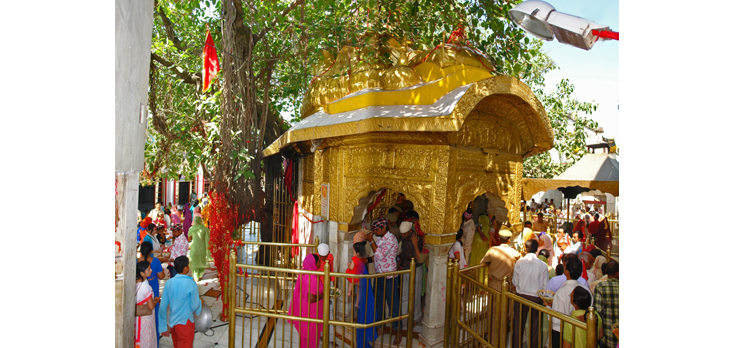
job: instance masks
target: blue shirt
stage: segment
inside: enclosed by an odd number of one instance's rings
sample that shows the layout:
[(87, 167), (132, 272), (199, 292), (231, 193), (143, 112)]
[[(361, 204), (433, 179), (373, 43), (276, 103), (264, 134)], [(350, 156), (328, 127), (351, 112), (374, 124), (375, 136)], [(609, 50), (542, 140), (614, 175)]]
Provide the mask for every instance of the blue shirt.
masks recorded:
[[(567, 280), (565, 274), (561, 274), (563, 275), (552, 277), (548, 283), (548, 284), (546, 289), (555, 293)], [(580, 277), (577, 280), (578, 283), (584, 286), (589, 289), (589, 286), (587, 282), (584, 278)]]
[(202, 304), (199, 298), (197, 285), (193, 278), (187, 275), (181, 274), (176, 274), (176, 276), (168, 280), (165, 285), (163, 295), (161, 299), (158, 317), (159, 326), (158, 329), (160, 333), (167, 331), (166, 309), (170, 306), (170, 327), (181, 324), (186, 324), (187, 320), (193, 323), (194, 319), (193, 314), (200, 315), (202, 308)]
[(159, 259), (154, 256), (150, 266), (152, 270), (152, 274), (150, 278), (147, 278), (149, 284), (152, 288), (155, 297), (160, 297), (159, 288), (159, 279), (157, 275), (158, 273), (163, 272), (163, 268), (161, 263)]

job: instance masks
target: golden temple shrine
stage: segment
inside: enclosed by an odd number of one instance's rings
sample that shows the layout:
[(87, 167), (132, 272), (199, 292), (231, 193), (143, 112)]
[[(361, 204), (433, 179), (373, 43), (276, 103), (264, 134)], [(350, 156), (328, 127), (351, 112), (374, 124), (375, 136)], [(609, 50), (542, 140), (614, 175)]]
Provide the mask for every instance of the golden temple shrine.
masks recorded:
[(388, 193), (370, 216), (376, 218), (393, 204), (398, 193), (403, 193), (418, 213), (426, 244), (429, 250), (426, 308), (420, 339), (426, 345), (437, 346), (443, 339), (447, 254), (461, 223), (462, 214), (476, 197), (484, 195), (491, 201), (500, 222), (512, 224), (515, 233), (520, 230), (519, 211), (522, 188), (522, 159), (552, 149), (553, 132), (544, 108), (527, 85), (513, 77), (494, 76), (491, 61), (468, 47), (448, 44), (423, 51), (414, 51), (392, 39), (388, 48), (391, 52), (392, 64), (369, 64), (364, 57), (370, 53), (369, 48), (344, 47), (337, 55), (324, 53), (302, 107), (302, 119), (265, 150), (264, 157), (281, 156), (294, 161), (294, 199), (298, 200), (299, 212), (309, 220), (299, 224), (300, 242), (312, 242), (315, 235), (329, 244), (338, 270), (343, 270), (351, 255), (351, 241), (375, 195), (383, 189)]

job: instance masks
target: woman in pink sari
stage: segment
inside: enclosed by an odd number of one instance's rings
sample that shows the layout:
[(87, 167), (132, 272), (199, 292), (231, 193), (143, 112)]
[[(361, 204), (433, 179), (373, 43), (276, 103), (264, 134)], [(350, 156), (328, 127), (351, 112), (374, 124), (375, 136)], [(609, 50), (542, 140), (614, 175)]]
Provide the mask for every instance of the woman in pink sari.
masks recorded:
[(548, 259), (548, 263), (551, 267), (555, 268), (558, 263), (553, 246), (552, 238), (547, 234), (543, 232), (538, 238), (538, 242), (539, 246), (537, 250), (536, 255), (542, 250), (544, 249), (548, 251), (549, 255)]
[[(323, 319), (324, 291), (324, 285), (319, 279), (318, 275), (300, 274), (297, 279), (293, 292), (293, 295), (288, 315), (292, 316), (306, 318), (319, 319)], [(289, 320), (294, 326), (299, 334), (300, 348), (317, 348), (320, 336), (323, 330), (323, 324), (318, 324), (295, 320)], [(310, 254), (303, 260), (303, 269), (310, 271), (318, 271), (318, 265), (317, 254)]]
[(180, 219), (180, 215), (177, 208), (177, 205), (173, 205), (171, 209), (171, 213), (170, 217), (171, 219), (172, 225), (176, 225), (181, 223)]

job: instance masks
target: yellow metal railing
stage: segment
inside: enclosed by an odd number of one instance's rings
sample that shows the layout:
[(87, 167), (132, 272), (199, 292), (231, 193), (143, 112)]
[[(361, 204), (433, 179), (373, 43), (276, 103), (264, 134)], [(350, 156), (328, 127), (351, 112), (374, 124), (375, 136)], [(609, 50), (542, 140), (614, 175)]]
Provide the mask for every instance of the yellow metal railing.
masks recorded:
[[(444, 348), (472, 347), (501, 348), (508, 347), (509, 334), (514, 334), (512, 317), (514, 304), (518, 304), (521, 321), (525, 321), (524, 312), (533, 313), (533, 310), (538, 312), (537, 322), (541, 325), (537, 337), (532, 337), (530, 331), (518, 340), (519, 346), (509, 345), (513, 348), (519, 348), (523, 346), (524, 337), (530, 342), (534, 339), (538, 340), (537, 347), (543, 347), (547, 341), (552, 348), (553, 344), (551, 329), (554, 317), (560, 320), (560, 332), (564, 333), (564, 325), (568, 324), (573, 326), (571, 339), (573, 343), (577, 328), (586, 331), (588, 348), (597, 348), (598, 344), (597, 319), (593, 307), (589, 307), (586, 316), (586, 322), (579, 321), (566, 314), (560, 313), (510, 292), (508, 278), (504, 278), (500, 291), (479, 282), (476, 276), (488, 265), (480, 265), (459, 271), (458, 260), (449, 260), (447, 266), (447, 297)], [(547, 323), (547, 334), (543, 332)]]
[[(285, 243), (263, 242), (237, 241), (241, 243), (243, 247), (252, 247), (251, 258), (248, 254), (244, 262), (240, 263), (236, 260), (236, 265), (245, 264), (252, 264), (273, 265), (281, 267), (285, 266), (291, 268), (300, 266), (304, 257), (313, 252), (319, 244), (319, 237), (315, 236), (314, 244), (301, 244)], [(235, 287), (231, 288), (229, 283), (234, 274), (237, 276), (245, 276), (245, 284), (249, 277), (245, 270), (238, 267), (228, 267), (231, 273), (221, 285), (223, 299), (228, 299), (230, 296), (230, 289), (235, 289)], [(239, 302), (241, 296), (251, 296), (261, 291), (261, 287), (254, 287), (248, 294), (245, 285), (243, 292), (235, 291), (235, 296)], [(258, 281), (264, 279), (269, 282), (272, 278), (268, 275), (257, 272), (252, 279), (252, 284), (256, 278)], [(228, 318), (228, 311), (225, 306), (220, 318)], [(292, 248), (299, 247), (299, 255), (293, 256)], [(289, 279), (278, 277), (275, 281), (291, 281), (296, 279)]]
[[(237, 287), (237, 276), (230, 277), (229, 289), (236, 289), (236, 296), (231, 296), (229, 306), (229, 326), (237, 330), (229, 329), (228, 346), (232, 348), (238, 343), (243, 347), (267, 347), (272, 340), (272, 347), (294, 347), (294, 340), (298, 338), (290, 321), (292, 320), (323, 325), (322, 342), (335, 343), (340, 339), (342, 348), (347, 344), (353, 348), (357, 329), (378, 328), (403, 320), (407, 320), (406, 347), (411, 348), (414, 323), (414, 298), (415, 264), (413, 259), (409, 270), (363, 275), (331, 272), (331, 265), (326, 261), (323, 272), (237, 263), (235, 252), (231, 253), (230, 260), (231, 269), (251, 270), (243, 278), (243, 285)], [(401, 293), (398, 298), (391, 296), (391, 300), (399, 302), (399, 315), (377, 321), (377, 311), (382, 310), (387, 296), (381, 299), (375, 298), (375, 315), (372, 323), (359, 323), (357, 317), (356, 285), (352, 290), (352, 296), (348, 296), (349, 286), (348, 279), (367, 279), (377, 298), (377, 284), (383, 283), (383, 295), (387, 290), (385, 278), (394, 276), (393, 281), (400, 281), (403, 275), (409, 276), (408, 307), (406, 314), (400, 315)], [(329, 294), (329, 300), (323, 301), (323, 319), (316, 319), (288, 315), (292, 293), (297, 277), (302, 274), (316, 275), (324, 279), (324, 294)], [(256, 283), (252, 296), (244, 296), (249, 285)], [(240, 315), (242, 319), (241, 327), (236, 329), (236, 318)], [(236, 343), (236, 330), (241, 332), (241, 341)], [(255, 317), (257, 319), (256, 330), (253, 329)], [(330, 319), (331, 308), (334, 318)], [(257, 338), (253, 337), (254, 332), (258, 333)], [(247, 284), (251, 277), (252, 284)]]

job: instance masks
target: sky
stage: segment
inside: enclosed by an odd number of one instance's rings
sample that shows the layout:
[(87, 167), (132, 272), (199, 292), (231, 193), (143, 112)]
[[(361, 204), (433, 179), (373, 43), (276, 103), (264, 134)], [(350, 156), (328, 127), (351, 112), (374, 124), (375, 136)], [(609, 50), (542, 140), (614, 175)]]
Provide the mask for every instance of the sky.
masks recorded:
[[(615, 138), (617, 145), (621, 146), (619, 107), (619, 41), (609, 40), (596, 42), (591, 50), (587, 51), (571, 46), (563, 44), (554, 39), (552, 42), (544, 41), (544, 50), (555, 62), (560, 69), (550, 72), (545, 76), (546, 92), (554, 90), (562, 78), (567, 78), (575, 86), (573, 97), (582, 102), (590, 102), (594, 101), (599, 104), (598, 108), (590, 117), (603, 127), (605, 138)], [(607, 26), (614, 31), (619, 32), (619, 2), (612, 0), (547, 0), (557, 11), (579, 17)]]

